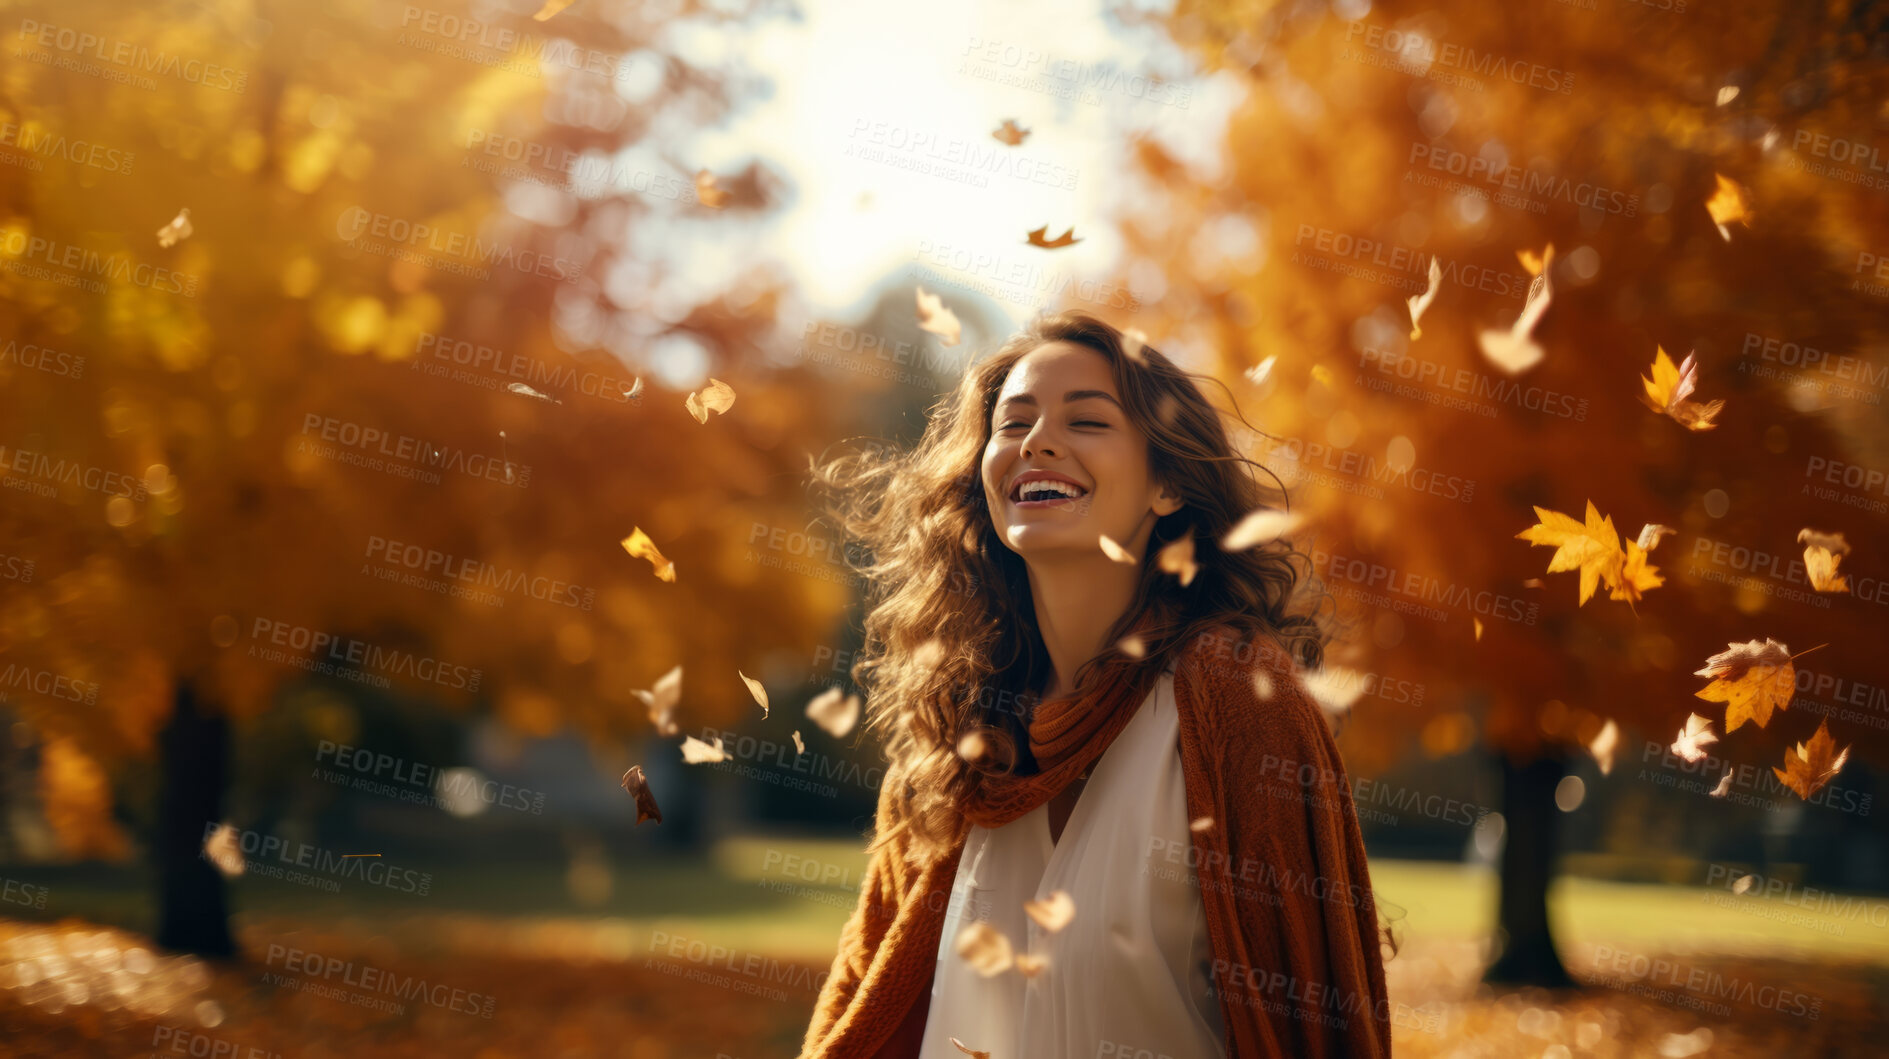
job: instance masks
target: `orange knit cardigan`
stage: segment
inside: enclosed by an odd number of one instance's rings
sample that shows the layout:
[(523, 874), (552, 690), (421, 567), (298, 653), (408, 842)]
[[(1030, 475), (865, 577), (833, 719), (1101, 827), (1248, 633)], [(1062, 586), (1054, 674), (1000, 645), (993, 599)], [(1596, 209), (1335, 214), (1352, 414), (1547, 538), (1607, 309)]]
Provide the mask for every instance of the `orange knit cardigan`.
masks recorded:
[[(1192, 834), (1187, 865), (1196, 872), (1213, 956), (1212, 983), (1223, 1013), (1229, 1059), (1390, 1056), (1390, 1017), (1373, 895), (1349, 784), (1330, 726), (1296, 679), (1286, 654), (1267, 640), (1242, 644), (1228, 631), (1216, 631), (1188, 646), (1175, 664), (1179, 741), (1189, 819), (1210, 818), (1211, 824)], [(818, 997), (799, 1059), (916, 1059), (923, 1037), (946, 908), (969, 825), (948, 854), (919, 868), (909, 864), (895, 843), (870, 860), (859, 903), (842, 931), (838, 951)], [(1085, 746), (1048, 771), (1056, 789), (1104, 751), (1123, 723), (1101, 725)], [(903, 779), (888, 769), (876, 819), (881, 831), (890, 826), (884, 792)], [(1263, 672), (1270, 678), (1270, 696), (1262, 697), (1253, 675)], [(1032, 745), (1037, 744), (1041, 716), (1031, 722)], [(1006, 1055), (993, 1049), (993, 1059), (1043, 1059)], [(1055, 792), (1037, 790), (1037, 804)]]

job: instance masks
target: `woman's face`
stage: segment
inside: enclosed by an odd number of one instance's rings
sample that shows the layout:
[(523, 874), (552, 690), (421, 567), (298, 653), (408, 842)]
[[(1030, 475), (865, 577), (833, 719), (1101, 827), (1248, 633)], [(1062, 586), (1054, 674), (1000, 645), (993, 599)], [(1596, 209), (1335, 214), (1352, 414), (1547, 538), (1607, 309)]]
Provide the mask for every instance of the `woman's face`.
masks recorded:
[[(1179, 509), (1182, 501), (1151, 478), (1147, 437), (1122, 408), (1108, 360), (1097, 351), (1075, 343), (1058, 341), (1044, 344), (1022, 357), (1012, 368), (998, 394), (981, 467), (985, 495), (998, 535), (1027, 560), (1064, 556), (1111, 562), (1098, 543), (1103, 534), (1139, 558), (1157, 517)], [(1074, 485), (1081, 495), (1075, 498), (1019, 499), (1019, 478), (1038, 476), (1043, 471)]]

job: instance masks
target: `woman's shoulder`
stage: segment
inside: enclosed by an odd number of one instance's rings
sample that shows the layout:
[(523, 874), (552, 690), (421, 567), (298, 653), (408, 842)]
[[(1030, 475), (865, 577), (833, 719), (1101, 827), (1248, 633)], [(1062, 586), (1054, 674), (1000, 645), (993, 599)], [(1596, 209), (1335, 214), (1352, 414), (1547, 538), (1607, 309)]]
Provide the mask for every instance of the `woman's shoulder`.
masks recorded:
[(1257, 742), (1285, 749), (1292, 747), (1310, 748), (1331, 737), (1324, 713), (1304, 687), (1291, 654), (1277, 638), (1262, 631), (1250, 634), (1224, 624), (1199, 636), (1176, 671), (1176, 682), (1188, 685), (1188, 699), (1202, 724), (1220, 735), (1246, 743)]

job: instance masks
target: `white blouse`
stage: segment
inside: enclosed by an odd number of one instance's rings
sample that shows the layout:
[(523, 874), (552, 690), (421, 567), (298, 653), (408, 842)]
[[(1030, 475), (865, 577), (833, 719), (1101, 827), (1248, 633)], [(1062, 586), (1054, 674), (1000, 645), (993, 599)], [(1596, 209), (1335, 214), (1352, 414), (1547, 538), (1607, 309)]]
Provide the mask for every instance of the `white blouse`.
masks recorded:
[[(1166, 855), (1191, 844), (1178, 743), (1178, 717), (1171, 666), (1097, 763), (1057, 843), (1050, 841), (1047, 803), (995, 830), (972, 825), (958, 866), (944, 926), (920, 1059), (965, 1059), (949, 1038), (999, 1059), (1218, 1059), (1225, 1056), (1223, 1014), (1211, 991), (1209, 942), (1196, 877), (1185, 856)], [(955, 951), (959, 930), (981, 919), (1008, 937), (1014, 952), (1048, 957), (1048, 967), (1028, 978), (1014, 968), (986, 979)], [(1058, 889), (1073, 897), (1075, 918), (1058, 933), (1048, 933), (1024, 912), (1025, 900), (1044, 899)]]

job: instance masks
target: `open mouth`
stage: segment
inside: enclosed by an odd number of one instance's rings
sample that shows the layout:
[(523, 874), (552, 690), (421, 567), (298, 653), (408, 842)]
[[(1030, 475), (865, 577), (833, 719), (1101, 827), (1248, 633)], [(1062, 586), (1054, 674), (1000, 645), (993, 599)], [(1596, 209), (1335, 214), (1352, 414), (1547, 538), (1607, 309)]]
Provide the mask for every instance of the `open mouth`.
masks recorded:
[(1090, 495), (1087, 490), (1066, 482), (1040, 479), (1024, 483), (1012, 489), (1010, 498), (1014, 505), (1020, 508), (1044, 508), (1060, 506), (1071, 506)]

